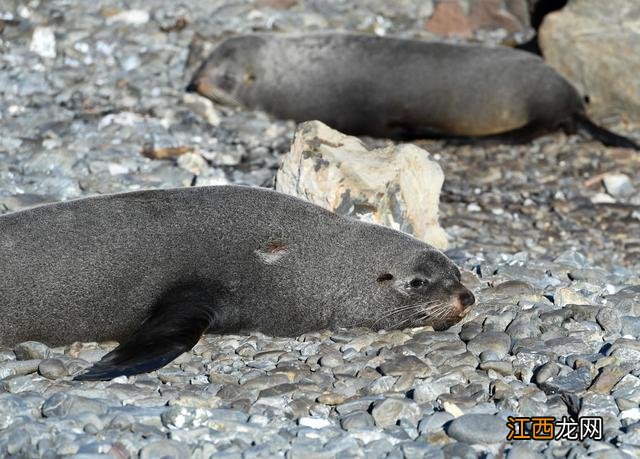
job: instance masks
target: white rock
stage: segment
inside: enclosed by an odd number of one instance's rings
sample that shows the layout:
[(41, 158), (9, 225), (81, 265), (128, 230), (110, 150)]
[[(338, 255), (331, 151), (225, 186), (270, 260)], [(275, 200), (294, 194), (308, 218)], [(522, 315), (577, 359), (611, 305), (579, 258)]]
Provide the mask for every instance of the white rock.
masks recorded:
[(627, 175), (623, 174), (606, 174), (603, 179), (603, 183), (607, 191), (611, 196), (618, 197), (626, 197), (631, 195), (635, 193), (636, 191), (630, 179)]
[(127, 111), (125, 111), (107, 115), (102, 118), (101, 119), (98, 124), (98, 131), (112, 124), (115, 124), (125, 126), (132, 126), (140, 122), (144, 122), (144, 117), (136, 113)]
[(209, 168), (207, 161), (201, 156), (197, 153), (192, 152), (188, 152), (181, 155), (177, 157), (177, 165), (181, 168), (195, 175), (200, 175)]
[(554, 297), (554, 302), (557, 306), (562, 307), (570, 304), (581, 305), (592, 305), (591, 301), (586, 298), (570, 288), (562, 287), (556, 290)]
[(439, 195), (445, 176), (438, 163), (432, 160), (428, 152), (412, 144), (391, 145), (370, 150), (356, 137), (347, 136), (317, 121), (310, 121), (299, 125), (289, 154), (285, 155), (276, 179), (276, 190), (296, 196), (337, 213), (380, 224), (406, 232), (443, 250), (448, 246), (446, 233), (438, 224), (438, 211)]
[(145, 24), (149, 21), (150, 17), (149, 12), (145, 10), (133, 9), (131, 10), (123, 11), (107, 18), (107, 24), (112, 24), (118, 22), (134, 25), (141, 25)]
[(183, 103), (191, 109), (195, 113), (200, 116), (213, 126), (217, 126), (220, 124), (221, 120), (220, 116), (216, 110), (212, 101), (208, 99), (193, 93), (185, 93), (183, 96)]
[(30, 51), (35, 53), (44, 58), (56, 58), (56, 41), (54, 32), (52, 28), (39, 26), (34, 29), (30, 46)]
[(590, 198), (591, 202), (594, 204), (608, 204), (615, 203), (616, 199), (608, 194), (604, 193), (596, 193), (595, 195)]
[(633, 421), (637, 421), (640, 420), (640, 408), (632, 408), (622, 411), (620, 414), (620, 418), (623, 419), (629, 419)]
[(306, 416), (308, 417), (302, 417), (298, 420), (299, 425), (316, 429), (320, 429), (331, 425), (331, 422), (329, 420), (321, 418), (317, 418)]
[(121, 175), (129, 173), (130, 171), (129, 167), (126, 166), (121, 164), (115, 163), (108, 163), (108, 168), (110, 175), (114, 176), (117, 175)]
[(210, 167), (203, 172), (203, 173), (199, 175), (196, 182), (196, 186), (212, 186), (227, 185), (231, 183), (227, 178), (223, 170)]

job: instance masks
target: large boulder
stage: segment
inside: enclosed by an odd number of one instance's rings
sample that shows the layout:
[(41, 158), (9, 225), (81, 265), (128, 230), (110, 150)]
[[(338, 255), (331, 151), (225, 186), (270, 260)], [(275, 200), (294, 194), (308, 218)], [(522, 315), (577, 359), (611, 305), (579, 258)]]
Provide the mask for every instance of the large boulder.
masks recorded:
[(625, 0), (571, 0), (565, 8), (546, 16), (539, 31), (539, 43), (546, 61), (577, 87), (579, 91), (590, 98), (589, 111), (595, 117), (604, 117), (608, 115), (625, 114), (631, 121), (640, 122), (640, 40), (640, 2)]
[(276, 179), (276, 190), (296, 196), (335, 212), (401, 230), (440, 249), (447, 248), (447, 235), (438, 223), (438, 207), (440, 191), (444, 180), (444, 175), (440, 165), (431, 159), (428, 152), (412, 144), (390, 145), (380, 148), (369, 149), (356, 137), (347, 136), (317, 121), (310, 121), (299, 125), (289, 154), (285, 155)]

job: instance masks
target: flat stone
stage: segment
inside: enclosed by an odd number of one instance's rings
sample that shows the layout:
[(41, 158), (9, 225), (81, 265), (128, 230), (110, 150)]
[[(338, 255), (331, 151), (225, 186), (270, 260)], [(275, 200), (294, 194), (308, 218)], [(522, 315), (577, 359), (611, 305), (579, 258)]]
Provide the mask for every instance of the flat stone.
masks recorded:
[(601, 369), (600, 373), (595, 378), (589, 390), (596, 393), (606, 394), (610, 393), (612, 389), (629, 371), (616, 365), (607, 365)]
[(145, 446), (140, 451), (140, 459), (170, 458), (175, 459), (190, 459), (190, 454), (189, 447), (182, 443), (171, 440), (157, 440)]
[(368, 413), (364, 411), (354, 411), (340, 418), (340, 422), (343, 429), (347, 431), (357, 429), (366, 429), (374, 427), (375, 423), (374, 418)]
[(620, 315), (617, 311), (612, 308), (606, 307), (602, 307), (596, 315), (596, 319), (598, 323), (606, 332), (611, 334), (620, 333), (622, 327), (622, 323)]
[(502, 358), (508, 354), (511, 346), (511, 339), (509, 335), (503, 332), (484, 332), (471, 339), (467, 344), (468, 350), (477, 356), (484, 351), (491, 350), (500, 358)]
[(446, 430), (447, 435), (461, 442), (472, 444), (487, 444), (504, 442), (509, 431), (504, 420), (495, 416), (487, 414), (466, 414), (453, 420)]
[(421, 411), (418, 405), (413, 400), (403, 399), (388, 398), (376, 404), (371, 412), (377, 426), (384, 428), (395, 425), (401, 419), (405, 419), (415, 425), (420, 418)]
[(38, 373), (46, 378), (54, 380), (67, 376), (67, 370), (65, 366), (61, 360), (53, 358), (47, 359), (41, 361), (38, 366)]
[(89, 398), (60, 392), (53, 395), (45, 401), (42, 407), (42, 415), (45, 417), (54, 417), (71, 416), (82, 413), (87, 412), (98, 414), (103, 414), (107, 412), (108, 408), (108, 404), (103, 400)]
[(15, 346), (13, 350), (18, 360), (31, 360), (44, 359), (50, 356), (51, 350), (48, 346), (42, 343), (35, 341), (27, 341), (19, 344)]
[(552, 377), (540, 384), (540, 388), (549, 394), (562, 393), (579, 393), (587, 389), (591, 385), (592, 379), (590, 372), (588, 368), (579, 368), (564, 376), (558, 376)]
[(398, 358), (382, 363), (379, 368), (383, 375), (388, 376), (388, 375), (395, 376), (411, 375), (417, 378), (424, 378), (436, 372), (436, 370), (432, 368), (426, 363), (418, 357), (411, 355), (404, 356), (399, 356)]

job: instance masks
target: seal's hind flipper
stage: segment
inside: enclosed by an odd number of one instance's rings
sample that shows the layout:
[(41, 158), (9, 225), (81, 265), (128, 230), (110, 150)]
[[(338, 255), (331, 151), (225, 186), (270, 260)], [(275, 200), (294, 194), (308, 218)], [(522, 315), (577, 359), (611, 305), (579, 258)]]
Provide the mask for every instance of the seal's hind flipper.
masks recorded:
[(628, 138), (614, 133), (604, 128), (597, 125), (584, 114), (581, 113), (575, 116), (578, 126), (586, 131), (590, 136), (604, 144), (605, 146), (625, 148), (637, 150), (640, 150), (640, 145)]
[(151, 314), (131, 337), (105, 356), (86, 372), (75, 377), (74, 380), (107, 380), (123, 375), (127, 376), (152, 371), (162, 367), (193, 347), (212, 322), (212, 305), (205, 289), (192, 285), (185, 285), (172, 289), (163, 296)]

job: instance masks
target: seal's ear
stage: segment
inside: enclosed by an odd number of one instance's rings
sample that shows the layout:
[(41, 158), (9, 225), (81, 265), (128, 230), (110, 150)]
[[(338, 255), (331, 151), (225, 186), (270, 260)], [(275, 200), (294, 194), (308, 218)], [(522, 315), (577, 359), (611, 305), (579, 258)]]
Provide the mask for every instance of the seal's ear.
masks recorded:
[(173, 288), (161, 297), (151, 314), (130, 338), (105, 356), (85, 373), (78, 375), (73, 379), (82, 381), (99, 380), (107, 380), (123, 375), (127, 376), (152, 371), (162, 367), (193, 347), (211, 324), (213, 319), (211, 297), (207, 290), (197, 285), (182, 285)]

